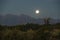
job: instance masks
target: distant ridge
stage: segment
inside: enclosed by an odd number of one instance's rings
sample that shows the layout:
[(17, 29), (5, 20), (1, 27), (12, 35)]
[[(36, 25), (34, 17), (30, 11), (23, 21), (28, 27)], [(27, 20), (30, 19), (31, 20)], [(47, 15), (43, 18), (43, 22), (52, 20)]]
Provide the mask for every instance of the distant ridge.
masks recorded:
[[(23, 14), (22, 14), (18, 16), (19, 15), (8, 14), (4, 16), (0, 15), (0, 24), (5, 25), (17, 25), (29, 23), (41, 24), (45, 24), (44, 23), (43, 19), (39, 18), (40, 19), (36, 19), (30, 16)], [(60, 23), (60, 19), (51, 19), (50, 22), (51, 24)]]

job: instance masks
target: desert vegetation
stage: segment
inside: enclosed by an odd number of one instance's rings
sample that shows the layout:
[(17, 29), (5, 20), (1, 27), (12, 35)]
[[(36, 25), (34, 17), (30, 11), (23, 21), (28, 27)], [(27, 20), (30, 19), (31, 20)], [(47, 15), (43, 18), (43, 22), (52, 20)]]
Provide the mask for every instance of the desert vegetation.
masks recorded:
[(54, 24), (53, 25), (49, 24), (48, 25), (44, 24), (42, 25), (38, 24), (34, 24), (30, 23), (31, 24), (28, 23), (24, 25), (9, 26), (4, 25), (0, 25), (0, 40), (60, 40), (60, 23)]

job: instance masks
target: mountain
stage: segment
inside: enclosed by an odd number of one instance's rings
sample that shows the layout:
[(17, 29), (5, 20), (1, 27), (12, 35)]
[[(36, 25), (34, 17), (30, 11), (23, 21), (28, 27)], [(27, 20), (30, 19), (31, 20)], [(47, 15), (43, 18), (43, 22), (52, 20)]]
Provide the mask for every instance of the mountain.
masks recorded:
[(0, 25), (2, 22), (2, 15), (0, 15)]
[(0, 24), (7, 25), (17, 25), (21, 24), (32, 23), (33, 21), (33, 24), (36, 20), (36, 19), (27, 15), (22, 14), (18, 16), (19, 15), (8, 14), (4, 16), (0, 15), (0, 20), (1, 18), (0, 23)]
[[(8, 14), (4, 16), (0, 15), (0, 24), (5, 25), (17, 25), (29, 23), (41, 24), (45, 24), (44, 23), (43, 19), (39, 18), (40, 19), (36, 19), (30, 16), (22, 14), (18, 16), (19, 15)], [(60, 22), (59, 18), (57, 21), (57, 19), (53, 19), (49, 21), (51, 22), (49, 23), (53, 24), (59, 22)]]

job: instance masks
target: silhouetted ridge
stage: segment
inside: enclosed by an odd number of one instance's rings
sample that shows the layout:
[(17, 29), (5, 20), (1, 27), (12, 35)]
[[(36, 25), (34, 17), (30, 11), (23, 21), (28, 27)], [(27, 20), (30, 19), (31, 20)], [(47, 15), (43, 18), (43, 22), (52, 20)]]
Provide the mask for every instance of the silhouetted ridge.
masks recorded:
[[(40, 19), (36, 19), (30, 16), (23, 14), (22, 14), (18, 16), (19, 15), (8, 14), (4, 16), (0, 15), (0, 24), (4, 25), (2, 24), (7, 25), (16, 25), (29, 23), (40, 24), (44, 24), (44, 19), (38, 18)], [(52, 24), (60, 22), (60, 19), (51, 19), (50, 22)]]

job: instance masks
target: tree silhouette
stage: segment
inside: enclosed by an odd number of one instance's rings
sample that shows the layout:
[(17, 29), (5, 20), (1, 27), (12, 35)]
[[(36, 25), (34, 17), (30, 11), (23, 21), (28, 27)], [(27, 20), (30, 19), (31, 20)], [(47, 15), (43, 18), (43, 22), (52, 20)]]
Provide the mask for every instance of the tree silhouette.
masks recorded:
[(50, 24), (50, 19), (52, 18), (44, 18), (44, 22), (46, 25)]

